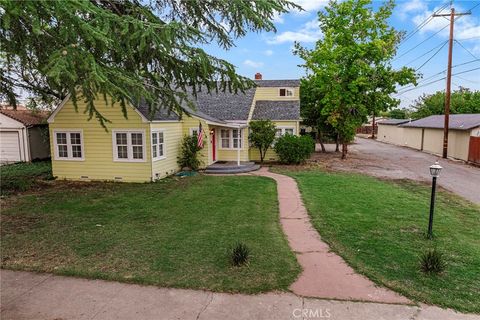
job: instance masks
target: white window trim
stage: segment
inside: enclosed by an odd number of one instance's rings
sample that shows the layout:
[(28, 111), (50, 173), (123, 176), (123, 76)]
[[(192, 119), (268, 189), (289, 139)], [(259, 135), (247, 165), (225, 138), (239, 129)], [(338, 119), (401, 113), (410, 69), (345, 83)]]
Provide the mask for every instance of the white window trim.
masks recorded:
[[(151, 131), (151, 145), (152, 149), (151, 152), (153, 161), (156, 161), (166, 159), (166, 144), (165, 133), (165, 129), (154, 129), (152, 130)], [(157, 133), (157, 140), (158, 138), (158, 133), (162, 133), (163, 135), (163, 156), (158, 156), (159, 152), (159, 150), (157, 150), (157, 157), (153, 157), (153, 142), (152, 135), (153, 133)], [(157, 145), (158, 147), (158, 142)]]
[(281, 136), (285, 135), (286, 128), (287, 129), (292, 129), (293, 131), (293, 135), (296, 135), (296, 128), (291, 126), (277, 126), (276, 129), (281, 129)]
[(199, 131), (199, 127), (190, 127), (189, 130), (189, 135), (191, 136), (195, 135), (193, 133), (194, 130), (198, 132)]
[[(282, 98), (290, 98), (295, 97), (295, 89), (291, 87), (282, 87), (278, 89), (278, 96)], [(280, 92), (281, 89), (285, 89), (286, 91), (286, 95), (281, 97)], [(291, 96), (287, 95), (287, 92), (289, 89), (292, 93), (292, 95)]]
[[(242, 128), (226, 128), (222, 129), (218, 129), (217, 135), (218, 137), (217, 146), (218, 144), (218, 149), (223, 150), (236, 150), (240, 149), (240, 150), (244, 149), (244, 129)], [(222, 143), (221, 130), (228, 130), (229, 132), (229, 148), (224, 148), (222, 147)], [(234, 141), (233, 134), (233, 130), (239, 130), (241, 135), (240, 142), (240, 148), (237, 148), (233, 147), (233, 139)]]
[[(84, 161), (85, 159), (85, 153), (83, 133), (83, 129), (55, 129), (53, 130), (54, 138), (54, 154), (55, 160), (64, 161)], [(70, 133), (80, 133), (82, 157), (78, 158), (79, 157), (72, 157), (72, 150), (71, 146)], [(58, 153), (57, 134), (58, 133), (67, 133), (67, 151), (68, 157), (59, 157)]]
[[(146, 162), (146, 133), (144, 129), (116, 129), (112, 131), (112, 144), (113, 162)], [(131, 133), (142, 133), (143, 159), (133, 159), (132, 150), (131, 137)], [(116, 140), (116, 133), (127, 133), (127, 153), (128, 157), (127, 159), (119, 158), (118, 157), (117, 145)]]

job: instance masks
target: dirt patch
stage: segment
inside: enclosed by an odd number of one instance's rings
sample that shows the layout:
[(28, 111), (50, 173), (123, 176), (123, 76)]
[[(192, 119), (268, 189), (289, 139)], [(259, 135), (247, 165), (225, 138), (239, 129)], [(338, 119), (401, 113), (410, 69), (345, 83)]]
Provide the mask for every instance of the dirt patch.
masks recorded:
[(13, 215), (6, 215), (2, 214), (1, 217), (2, 228), (1, 229), (1, 234), (2, 238), (5, 236), (13, 234), (19, 234), (27, 232), (38, 226), (41, 220), (41, 217), (37, 216), (23, 215), (19, 214)]

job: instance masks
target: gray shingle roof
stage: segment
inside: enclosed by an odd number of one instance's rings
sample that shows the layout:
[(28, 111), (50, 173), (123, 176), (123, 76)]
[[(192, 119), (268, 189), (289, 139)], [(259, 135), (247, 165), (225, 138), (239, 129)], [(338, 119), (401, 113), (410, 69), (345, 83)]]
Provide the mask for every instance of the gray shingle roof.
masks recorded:
[(409, 122), (411, 120), (407, 119), (385, 119), (387, 120), (378, 121), (377, 124), (380, 125), (397, 125)]
[(267, 119), (274, 120), (300, 120), (300, 100), (288, 101), (277, 101), (257, 100), (254, 111), (252, 117), (253, 120)]
[(255, 80), (255, 84), (256, 83), (258, 87), (299, 87), (300, 85), (300, 80), (298, 79), (287, 79), (285, 80)]
[(149, 120), (164, 121), (173, 121), (177, 120), (177, 122), (180, 118), (177, 114), (173, 112), (169, 112), (163, 108), (157, 111), (152, 117), (149, 111), (149, 109), (147, 104), (143, 99), (136, 108), (139, 112)]
[(247, 90), (243, 93), (239, 91), (237, 93), (231, 92), (219, 92), (217, 93), (213, 92), (209, 93), (205, 91), (198, 92), (195, 102), (197, 107), (197, 111), (201, 112), (211, 117), (222, 120), (247, 120), (255, 92), (255, 87)]
[[(221, 122), (228, 120), (240, 120), (247, 121), (248, 117), (255, 93), (256, 88), (250, 88), (244, 92), (238, 91), (237, 93), (228, 91), (222, 92), (218, 92), (213, 91), (209, 93), (205, 89), (197, 93), (196, 99), (190, 92), (191, 100), (196, 104), (196, 109), (192, 110), (184, 105), (184, 107), (187, 112), (210, 121)], [(280, 102), (268, 101), (270, 106), (261, 106), (258, 112), (264, 111), (261, 116), (267, 119), (278, 120), (288, 120), (299, 119), (299, 102), (281, 101)], [(179, 120), (179, 116), (173, 112), (162, 109), (156, 112), (152, 118), (149, 113), (147, 104), (143, 101), (136, 107), (147, 119), (156, 120)], [(300, 80), (257, 80), (255, 82), (258, 87), (298, 87), (300, 84)], [(269, 117), (269, 116), (278, 117), (275, 119)], [(278, 108), (273, 108), (275, 104)], [(284, 107), (280, 108), (283, 103)], [(261, 105), (266, 104), (262, 102)]]
[[(449, 129), (462, 130), (468, 130), (480, 126), (480, 114), (454, 114), (450, 115), (449, 122)], [(435, 115), (424, 118), (401, 125), (403, 127), (429, 128), (436, 128), (440, 129), (444, 127), (444, 115)]]

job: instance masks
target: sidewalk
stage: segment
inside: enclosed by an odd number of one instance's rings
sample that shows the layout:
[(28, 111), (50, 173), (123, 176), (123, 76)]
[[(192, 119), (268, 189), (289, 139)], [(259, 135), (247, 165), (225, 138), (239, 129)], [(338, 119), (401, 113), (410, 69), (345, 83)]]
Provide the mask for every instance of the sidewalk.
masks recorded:
[(161, 288), (95, 280), (90, 280), (24, 272), (1, 270), (1, 312), (0, 316), (2, 320), (20, 320), (25, 319), (46, 320), (107, 319), (130, 320), (162, 320), (167, 319), (218, 320), (222, 319), (243, 320), (323, 319), (336, 320), (467, 320), (480, 319), (479, 315), (465, 315), (431, 306), (422, 305), (418, 307), (414, 306), (314, 299), (300, 297), (290, 293), (270, 293), (257, 295), (229, 294), (190, 290)]

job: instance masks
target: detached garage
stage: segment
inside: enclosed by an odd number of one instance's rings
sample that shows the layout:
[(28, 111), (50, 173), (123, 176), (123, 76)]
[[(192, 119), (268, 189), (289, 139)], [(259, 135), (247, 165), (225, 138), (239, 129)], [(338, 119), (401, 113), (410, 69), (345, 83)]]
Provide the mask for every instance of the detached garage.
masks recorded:
[(45, 112), (34, 112), (25, 109), (17, 110), (1, 108), (0, 111), (0, 164), (20, 162), (26, 162), (38, 159), (44, 159), (50, 156), (48, 133), (48, 126), (45, 121), (49, 114)]
[[(403, 120), (394, 120), (379, 122), (378, 140), (389, 143), (405, 146), (435, 154), (442, 154), (443, 148), (443, 139), (444, 115), (435, 115), (413, 121)], [(480, 164), (480, 114), (452, 114), (449, 119), (448, 152), (449, 157), (466, 161), (476, 164)]]

